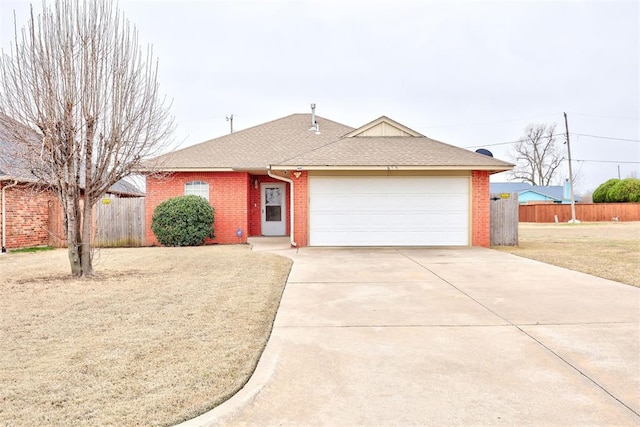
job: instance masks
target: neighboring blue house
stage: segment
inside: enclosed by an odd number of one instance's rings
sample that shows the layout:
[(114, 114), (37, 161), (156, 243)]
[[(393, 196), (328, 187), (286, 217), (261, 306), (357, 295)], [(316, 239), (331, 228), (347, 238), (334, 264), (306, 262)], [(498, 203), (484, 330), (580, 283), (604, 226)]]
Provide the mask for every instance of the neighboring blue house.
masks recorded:
[[(567, 179), (564, 186), (560, 185), (556, 186), (533, 186), (528, 183), (490, 183), (490, 193), (518, 193), (519, 204), (536, 203), (547, 203), (570, 204), (570, 185)], [(576, 202), (582, 201), (580, 197), (573, 195)]]

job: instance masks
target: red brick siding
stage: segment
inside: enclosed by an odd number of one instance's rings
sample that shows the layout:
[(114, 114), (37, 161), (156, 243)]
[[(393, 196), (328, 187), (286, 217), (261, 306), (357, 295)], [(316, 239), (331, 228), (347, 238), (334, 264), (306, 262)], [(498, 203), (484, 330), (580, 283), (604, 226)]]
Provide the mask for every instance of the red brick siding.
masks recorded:
[[(251, 183), (249, 174), (244, 172), (184, 172), (161, 177), (146, 177), (146, 240), (148, 245), (159, 245), (150, 227), (154, 209), (162, 202), (168, 199), (183, 195), (185, 183), (192, 181), (203, 181), (209, 183), (209, 200), (215, 211), (215, 219), (214, 223), (215, 239), (206, 242), (223, 244), (236, 243), (244, 243), (249, 233), (249, 215), (248, 208), (250, 200), (250, 194), (249, 190)], [(242, 237), (238, 238), (236, 233), (237, 229), (241, 229), (243, 233)]]
[(472, 246), (490, 247), (490, 206), (489, 171), (472, 171), (471, 222)]
[[(184, 194), (184, 183), (198, 179), (209, 183), (210, 201), (216, 210), (215, 229), (215, 243), (232, 243), (245, 242), (247, 236), (257, 236), (261, 234), (261, 214), (260, 183), (279, 181), (267, 176), (254, 176), (247, 173), (231, 172), (195, 173), (178, 173), (162, 178), (147, 177), (146, 221), (147, 227), (147, 245), (158, 244), (150, 228), (153, 209), (164, 200)], [(490, 236), (489, 171), (472, 171), (471, 208), (471, 245), (487, 247), (490, 245)], [(299, 247), (308, 246), (308, 208), (309, 204), (308, 185), (308, 173), (303, 171), (296, 177), (294, 172), (288, 177), (294, 181), (294, 239)], [(243, 230), (243, 239), (238, 239), (236, 234), (237, 227)], [(289, 206), (287, 206), (287, 232), (290, 233), (289, 218)], [(287, 204), (291, 202), (288, 184), (287, 186)], [(255, 180), (259, 182), (255, 189)]]
[[(308, 172), (305, 171), (301, 172), (294, 172), (291, 177), (294, 183), (294, 239), (298, 247), (308, 246), (309, 240), (308, 236), (309, 226), (308, 207), (309, 209), (308, 180)], [(299, 177), (294, 176), (299, 173)]]
[[(50, 191), (39, 190), (18, 185), (5, 190), (6, 227), (6, 248), (10, 250), (25, 247), (48, 245), (50, 237), (49, 228), (49, 206), (58, 201)], [(2, 238), (2, 230), (0, 226), (0, 242)], [(0, 222), (2, 213), (0, 208)]]

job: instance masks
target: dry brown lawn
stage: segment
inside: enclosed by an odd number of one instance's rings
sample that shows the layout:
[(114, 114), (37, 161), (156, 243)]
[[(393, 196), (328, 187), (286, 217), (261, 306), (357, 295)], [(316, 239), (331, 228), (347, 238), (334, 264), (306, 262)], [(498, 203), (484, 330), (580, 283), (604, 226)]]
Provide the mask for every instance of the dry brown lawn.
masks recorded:
[(519, 223), (519, 247), (496, 247), (496, 249), (570, 269), (640, 287), (640, 222), (598, 222), (600, 223), (558, 224)]
[(66, 250), (0, 255), (0, 425), (30, 426), (53, 425), (169, 425), (198, 415), (226, 400), (248, 380), (267, 341), (291, 265), (291, 260), (272, 254), (251, 252), (247, 245), (177, 248), (102, 249), (96, 256), (94, 266), (98, 275), (92, 280), (71, 279)]

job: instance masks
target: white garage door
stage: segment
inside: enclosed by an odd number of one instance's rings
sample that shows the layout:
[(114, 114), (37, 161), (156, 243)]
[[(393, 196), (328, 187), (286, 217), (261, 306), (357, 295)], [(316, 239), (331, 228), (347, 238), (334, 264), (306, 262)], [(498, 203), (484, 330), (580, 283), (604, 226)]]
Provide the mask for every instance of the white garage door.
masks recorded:
[(309, 208), (310, 246), (397, 246), (430, 245), (469, 245), (469, 179), (465, 177), (329, 177), (309, 177)]

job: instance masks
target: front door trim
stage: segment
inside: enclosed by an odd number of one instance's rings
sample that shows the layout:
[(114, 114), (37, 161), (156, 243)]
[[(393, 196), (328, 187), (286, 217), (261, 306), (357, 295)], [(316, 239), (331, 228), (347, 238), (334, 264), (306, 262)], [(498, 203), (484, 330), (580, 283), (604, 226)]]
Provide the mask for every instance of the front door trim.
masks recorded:
[(261, 183), (260, 189), (261, 195), (261, 234), (264, 236), (286, 236), (286, 231), (287, 204), (286, 202), (286, 183), (275, 183), (269, 182), (267, 183)]

